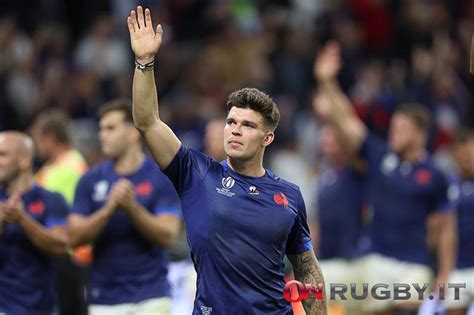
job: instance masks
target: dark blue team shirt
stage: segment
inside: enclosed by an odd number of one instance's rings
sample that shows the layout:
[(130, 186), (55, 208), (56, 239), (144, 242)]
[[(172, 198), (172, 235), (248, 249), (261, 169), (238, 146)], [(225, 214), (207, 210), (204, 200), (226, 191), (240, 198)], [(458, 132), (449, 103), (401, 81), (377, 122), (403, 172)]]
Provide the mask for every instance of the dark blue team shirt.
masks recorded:
[[(3, 231), (0, 235), (0, 313), (28, 315), (52, 314), (55, 307), (55, 298), (53, 280), (53, 265), (50, 257), (35, 246), (20, 227), (15, 224), (6, 224)], [(40, 224), (48, 228), (58, 225), (64, 225), (68, 211), (67, 203), (61, 195), (57, 193), (50, 192), (38, 186), (34, 185), (32, 189), (22, 195), (25, 211)], [(0, 189), (0, 201), (5, 201), (8, 197), (5, 192)]]
[(197, 271), (197, 291), (193, 314), (225, 315), (266, 314), (292, 314), (291, 305), (283, 298), (284, 276), (284, 266), (283, 259), (285, 254), (297, 254), (311, 249), (311, 241), (306, 221), (305, 205), (298, 187), (277, 177), (267, 170), (263, 177), (251, 177), (238, 174), (230, 169), (226, 162), (220, 163), (196, 151), (186, 148), (183, 144), (171, 163), (164, 172), (172, 181), (181, 198), (184, 218), (186, 226), (194, 264)]
[(364, 176), (359, 174), (349, 167), (338, 169), (327, 167), (321, 173), (318, 183), (317, 191), (318, 209), (318, 221), (320, 234), (318, 240), (318, 259), (322, 260), (338, 258), (348, 259), (356, 257), (357, 246), (361, 231), (361, 220), (364, 192)]
[[(146, 299), (169, 296), (169, 284), (167, 280), (167, 272), (168, 258), (164, 249), (148, 240), (136, 229), (131, 220), (124, 210), (118, 208), (94, 244), (94, 259), (92, 267), (91, 294), (93, 304), (108, 304), (135, 303)], [(135, 188), (136, 200), (154, 215), (170, 215), (180, 216), (180, 203), (179, 198), (168, 178), (161, 173), (152, 160), (146, 158), (138, 171), (126, 176), (115, 174), (113, 161), (107, 161), (92, 168), (80, 179), (76, 192), (72, 212), (88, 216), (105, 205), (109, 191), (114, 183), (121, 178), (125, 178), (131, 181)]]
[(457, 212), (458, 234), (458, 254), (456, 267), (459, 269), (468, 268), (474, 268), (474, 179), (466, 179), (457, 181), (450, 186), (449, 191), (450, 198), (453, 202)]
[(377, 253), (405, 261), (423, 264), (429, 264), (429, 256), (426, 246), (426, 220), (429, 214), (435, 211), (448, 211), (453, 210), (447, 198), (448, 180), (434, 165), (431, 159), (427, 157), (422, 160), (412, 164), (402, 160), (396, 154), (389, 151), (385, 142), (372, 135), (368, 135), (363, 144), (361, 150), (362, 155), (368, 162), (369, 205), (373, 210), (373, 219), (368, 228), (368, 237), (365, 243), (364, 251)]

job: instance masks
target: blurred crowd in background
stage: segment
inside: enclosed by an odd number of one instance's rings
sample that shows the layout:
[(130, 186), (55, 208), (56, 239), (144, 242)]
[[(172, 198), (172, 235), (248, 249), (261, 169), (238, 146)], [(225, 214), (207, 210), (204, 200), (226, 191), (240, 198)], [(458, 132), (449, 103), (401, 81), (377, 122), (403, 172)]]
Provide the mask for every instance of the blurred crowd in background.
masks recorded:
[[(312, 112), (312, 94), (315, 87), (311, 69), (315, 53), (329, 38), (341, 43), (344, 64), (339, 79), (343, 88), (370, 129), (382, 136), (386, 134), (389, 118), (398, 104), (409, 101), (422, 103), (432, 111), (435, 122), (430, 143), (431, 150), (440, 152), (450, 142), (453, 130), (460, 124), (474, 125), (473, 78), (468, 74), (469, 45), (474, 22), (474, 2), (466, 0), (408, 0), (400, 1), (378, 0), (294, 0), (260, 1), (240, 0), (226, 1), (190, 0), (162, 1), (140, 1), (151, 9), (155, 20), (163, 25), (165, 42), (159, 54), (156, 73), (162, 116), (189, 148), (204, 149), (204, 127), (207, 120), (224, 115), (224, 103), (229, 92), (244, 86), (253, 86), (268, 92), (280, 107), (283, 118), (269, 156), (276, 173), (295, 181), (302, 186), (304, 194), (311, 200), (308, 175), (313, 174), (318, 164), (317, 140), (318, 124)], [(96, 108), (111, 98), (130, 98), (133, 60), (125, 21), (130, 9), (136, 6), (137, 1), (128, 0), (76, 1), (21, 1), (2, 1), (0, 28), (0, 129), (27, 129), (34, 118), (45, 109), (59, 107), (71, 115), (74, 141), (92, 165), (101, 159), (98, 145), (92, 140), (96, 135)], [(290, 171), (285, 168), (288, 159), (298, 161)]]

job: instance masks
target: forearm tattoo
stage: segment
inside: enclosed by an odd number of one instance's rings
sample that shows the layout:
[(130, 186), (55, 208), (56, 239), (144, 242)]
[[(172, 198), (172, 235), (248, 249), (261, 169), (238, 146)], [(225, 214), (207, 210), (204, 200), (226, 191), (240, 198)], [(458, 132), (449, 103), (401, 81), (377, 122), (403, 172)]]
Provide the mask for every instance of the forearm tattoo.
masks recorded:
[(322, 299), (313, 298), (301, 300), (307, 315), (327, 315), (327, 306), (326, 297), (324, 293), (324, 279), (318, 262), (312, 250), (307, 251), (297, 255), (288, 256), (291, 262), (293, 267), (295, 279), (306, 284), (310, 284), (316, 287), (320, 287), (323, 291)]

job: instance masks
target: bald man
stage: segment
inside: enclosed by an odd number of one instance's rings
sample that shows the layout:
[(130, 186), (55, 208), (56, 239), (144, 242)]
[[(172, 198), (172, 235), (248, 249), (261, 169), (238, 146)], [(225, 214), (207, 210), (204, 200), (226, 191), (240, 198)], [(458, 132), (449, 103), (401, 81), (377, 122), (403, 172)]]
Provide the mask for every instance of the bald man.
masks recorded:
[(32, 163), (34, 153), (33, 142), (28, 136), (22, 133), (13, 131), (0, 132), (0, 273), (0, 314), (52, 314), (55, 310), (53, 284), (52, 267), (49, 254), (61, 254), (65, 253), (66, 235), (63, 227), (68, 211), (66, 202), (62, 196), (39, 187), (33, 182)]

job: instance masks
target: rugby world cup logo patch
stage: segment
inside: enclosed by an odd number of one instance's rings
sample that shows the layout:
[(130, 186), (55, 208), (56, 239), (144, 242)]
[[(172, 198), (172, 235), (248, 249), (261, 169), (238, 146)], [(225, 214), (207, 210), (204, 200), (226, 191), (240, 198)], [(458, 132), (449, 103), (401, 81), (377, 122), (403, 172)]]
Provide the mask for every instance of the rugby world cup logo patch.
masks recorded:
[(225, 188), (229, 189), (233, 187), (235, 183), (235, 180), (231, 177), (226, 177), (222, 179), (222, 186)]
[(225, 196), (231, 197), (235, 195), (235, 193), (231, 192), (230, 189), (234, 186), (235, 182), (235, 181), (232, 177), (228, 176), (230, 177), (224, 177), (221, 182), (223, 188), (220, 188), (216, 187), (216, 191), (220, 194), (227, 195)]

